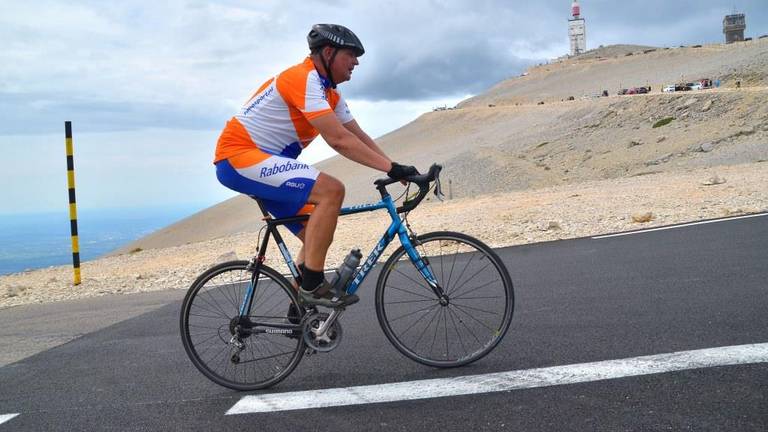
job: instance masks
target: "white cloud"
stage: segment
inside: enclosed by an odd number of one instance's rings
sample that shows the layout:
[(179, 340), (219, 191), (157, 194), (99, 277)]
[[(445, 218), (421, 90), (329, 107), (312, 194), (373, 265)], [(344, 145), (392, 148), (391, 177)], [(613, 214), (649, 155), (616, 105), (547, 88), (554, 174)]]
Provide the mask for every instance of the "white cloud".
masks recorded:
[[(210, 203), (229, 193), (207, 175), (215, 138), (224, 123), (262, 81), (301, 60), (307, 53), (305, 37), (313, 22), (334, 22), (347, 25), (362, 38), (366, 51), (352, 81), (340, 87), (361, 126), (375, 138), (440, 105), (453, 105), (465, 96), (479, 92), (537, 62), (564, 54), (568, 48), (566, 21), (571, 1), (511, 2), (507, 0), (389, 0), (385, 1), (309, 0), (294, 3), (275, 0), (189, 0), (104, 2), (92, 0), (23, 2), (0, 0), (0, 146), (15, 165), (0, 172), (0, 182), (14, 186), (4, 191), (1, 202), (37, 208), (66, 200), (60, 193), (62, 170), (63, 120), (73, 120), (79, 143), (84, 197), (95, 206), (188, 199), (193, 196)], [(671, 46), (721, 40), (721, 21), (732, 5), (747, 13), (747, 33), (754, 36), (768, 33), (768, 11), (763, 0), (737, 0), (724, 6), (720, 0), (671, 2), (659, 0), (582, 0), (582, 10), (587, 22), (587, 47), (618, 42)], [(316, 141), (306, 157), (322, 158), (329, 153)], [(149, 167), (151, 172), (144, 176), (130, 174)]]
[[(14, 4), (6, 8), (0, 35), (11, 42), (0, 54), (4, 67), (0, 72), (0, 95), (18, 95), (14, 106), (0, 103), (0, 114), (7, 119), (0, 123), (0, 133), (25, 133), (36, 127), (44, 131), (57, 130), (59, 121), (47, 125), (30, 119), (59, 117), (70, 113), (89, 126), (87, 104), (92, 103), (100, 125), (88, 130), (112, 130), (159, 125), (140, 112), (126, 120), (125, 106), (135, 106), (139, 112), (151, 106), (154, 115), (167, 118), (168, 126), (189, 127), (188, 122), (177, 123), (185, 114), (205, 122), (199, 127), (214, 127), (262, 81), (306, 55), (305, 35), (314, 21), (344, 22), (359, 33), (369, 48), (359, 75), (361, 84), (347, 87), (351, 95), (380, 99), (382, 90), (390, 93), (389, 99), (418, 99), (437, 96), (465, 82), (465, 75), (455, 75), (452, 65), (474, 60), (466, 57), (477, 50), (481, 63), (496, 55), (513, 59), (510, 53), (493, 48), (499, 41), (482, 42), (482, 49), (476, 50), (478, 12), (467, 12), (463, 2), (435, 2), (416, 5), (404, 14), (406, 2), (374, 3), (337, 3), (313, 2), (296, 4), (273, 1), (257, 2), (168, 2), (131, 2), (108, 4), (101, 2)], [(471, 81), (473, 91), (503, 77), (497, 73), (489, 81), (488, 74), (480, 74)], [(443, 26), (423, 27), (424, 17), (443, 13)], [(478, 64), (479, 70), (518, 68), (520, 63), (505, 63), (503, 59), (491, 69)], [(398, 92), (383, 84), (393, 79), (408, 91)], [(13, 115), (21, 103), (26, 115)], [(438, 72), (441, 79), (426, 78)]]

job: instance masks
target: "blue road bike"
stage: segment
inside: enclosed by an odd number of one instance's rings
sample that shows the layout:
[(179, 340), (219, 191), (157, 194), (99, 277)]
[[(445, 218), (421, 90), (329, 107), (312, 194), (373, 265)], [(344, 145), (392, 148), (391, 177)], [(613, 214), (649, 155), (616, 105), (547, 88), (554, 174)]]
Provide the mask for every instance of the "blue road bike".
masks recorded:
[[(391, 219), (390, 226), (350, 279), (345, 291), (353, 295), (369, 274), (388, 245), (397, 237), (401, 244), (380, 268), (375, 295), (375, 307), (379, 323), (389, 341), (404, 355), (422, 364), (441, 368), (462, 366), (482, 358), (495, 348), (508, 330), (514, 310), (513, 285), (505, 265), (493, 250), (480, 241), (465, 234), (446, 231), (417, 235), (412, 232), (406, 216), (433, 190), (440, 197), (440, 166), (435, 163), (426, 174), (409, 177), (406, 181), (419, 187), (418, 194), (398, 207), (385, 187), (396, 182), (387, 178), (373, 182), (382, 197), (378, 203), (341, 208), (340, 216), (386, 209)], [(295, 283), (300, 280), (300, 274), (277, 228), (287, 223), (306, 220), (308, 216), (273, 219), (258, 202), (265, 217), (266, 231), (257, 255), (249, 261), (231, 261), (216, 265), (200, 275), (187, 292), (181, 308), (180, 323), (183, 345), (192, 362), (206, 377), (225, 387), (245, 391), (267, 388), (283, 380), (296, 368), (303, 356), (332, 350), (338, 346), (343, 334), (339, 319), (347, 306), (341, 306), (326, 312), (300, 304), (293, 284), (284, 275), (264, 264), (270, 238), (274, 238)]]

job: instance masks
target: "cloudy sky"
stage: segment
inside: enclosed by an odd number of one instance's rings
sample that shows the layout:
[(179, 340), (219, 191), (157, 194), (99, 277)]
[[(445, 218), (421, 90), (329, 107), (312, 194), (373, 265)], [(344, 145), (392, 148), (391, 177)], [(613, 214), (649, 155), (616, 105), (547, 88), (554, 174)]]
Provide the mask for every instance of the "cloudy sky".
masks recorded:
[[(267, 78), (296, 63), (307, 54), (305, 35), (314, 22), (344, 23), (359, 35), (367, 49), (351, 81), (340, 87), (360, 124), (374, 137), (395, 129), (436, 106), (452, 105), (534, 65), (568, 52), (567, 30), (571, 0), (526, 2), (481, 0), (377, 0), (338, 0), (289, 2), (273, 0), (185, 1), (0, 1), (0, 146), (4, 168), (0, 172), (3, 188), (0, 213), (45, 211), (67, 206), (63, 121), (74, 121), (78, 204), (87, 208), (185, 204), (205, 207), (233, 195), (216, 182), (210, 162), (218, 131), (244, 100)], [(747, 14), (747, 37), (768, 33), (768, 3), (764, 0), (689, 1), (635, 0), (582, 0), (582, 14), (587, 20), (587, 48), (620, 43), (668, 46), (721, 42), (721, 18), (735, 8)], [(316, 159), (330, 154), (314, 143), (309, 158)]]

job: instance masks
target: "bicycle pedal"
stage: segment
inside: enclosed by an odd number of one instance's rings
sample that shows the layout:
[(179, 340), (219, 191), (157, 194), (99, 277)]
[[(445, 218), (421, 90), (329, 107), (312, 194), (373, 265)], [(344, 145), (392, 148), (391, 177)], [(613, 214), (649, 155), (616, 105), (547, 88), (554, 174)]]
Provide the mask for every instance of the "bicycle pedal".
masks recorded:
[(344, 297), (344, 304), (334, 309), (339, 310), (344, 310), (345, 307), (358, 303), (360, 299), (357, 295), (353, 294), (349, 294)]
[(359, 302), (359, 297), (355, 296), (347, 301), (346, 301), (342, 304), (333, 308), (332, 310), (340, 313), (345, 311), (347, 307)]

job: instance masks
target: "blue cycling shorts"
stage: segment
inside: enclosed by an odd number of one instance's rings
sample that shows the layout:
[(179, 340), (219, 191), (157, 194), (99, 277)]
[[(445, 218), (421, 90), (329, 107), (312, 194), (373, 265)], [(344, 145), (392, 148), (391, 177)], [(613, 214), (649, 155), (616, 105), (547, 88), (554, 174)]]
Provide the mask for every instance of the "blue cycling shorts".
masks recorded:
[[(253, 154), (249, 152), (216, 162), (216, 174), (220, 183), (232, 190), (258, 198), (273, 217), (278, 218), (294, 216), (300, 214), (310, 214), (315, 205), (306, 203), (319, 173), (318, 169), (288, 157), (268, 154), (256, 149)], [(292, 223), (285, 226), (296, 235), (302, 230), (307, 223)]]

